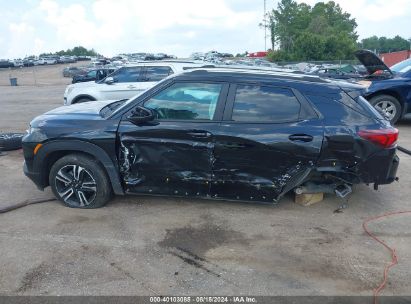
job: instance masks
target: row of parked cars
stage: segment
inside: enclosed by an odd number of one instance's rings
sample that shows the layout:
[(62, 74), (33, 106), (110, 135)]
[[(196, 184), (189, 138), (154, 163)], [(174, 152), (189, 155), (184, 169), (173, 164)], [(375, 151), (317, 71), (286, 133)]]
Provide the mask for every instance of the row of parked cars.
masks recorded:
[[(320, 192), (333, 193), (344, 199), (351, 192), (353, 184), (373, 184), (376, 190), (379, 185), (392, 183), (396, 178), (399, 160), (396, 154), (398, 131), (370, 103), (376, 95), (389, 96), (390, 91), (371, 89), (387, 83), (403, 82), (402, 89), (406, 90), (404, 81), (408, 78), (408, 98), (410, 94), (411, 69), (404, 67), (398, 72), (379, 72), (385, 67), (369, 57), (366, 66), (370, 75), (364, 78), (371, 83), (366, 87), (357, 83), (263, 67), (219, 66), (203, 63), (177, 61), (147, 62), (123, 66), (102, 80), (72, 84), (64, 92), (65, 105), (35, 118), (23, 140), (25, 174), (41, 189), (50, 186), (55, 196), (67, 206), (77, 208), (95, 208), (103, 206), (116, 194), (161, 195), (274, 203), (292, 190), (299, 194)], [(409, 111), (410, 100), (406, 99), (403, 105)]]
[(33, 56), (22, 59), (8, 60), (4, 59), (0, 60), (0, 68), (21, 67), (27, 67), (41, 65), (64, 64), (77, 62), (79, 60), (90, 60), (90, 58), (85, 56), (44, 56), (37, 58)]
[[(262, 71), (291, 72), (278, 67), (258, 66), (244, 66), (239, 64), (227, 66), (222, 66), (206, 62), (169, 60), (165, 60), (157, 62), (145, 62), (116, 67), (95, 69), (73, 76), (73, 84), (67, 87), (64, 94), (64, 101), (65, 105), (97, 100), (129, 98), (152, 87), (157, 82), (170, 75), (189, 69), (204, 67), (226, 67), (232, 69), (256, 69)], [(363, 65), (362, 72), (357, 74), (351, 73), (317, 73), (319, 77), (345, 80), (354, 83), (359, 83), (364, 86), (363, 96), (380, 112), (384, 115), (393, 123), (397, 122), (403, 116), (411, 112), (411, 59), (407, 60), (389, 68), (384, 64), (380, 58), (371, 51), (361, 50), (355, 54)], [(294, 74), (303, 74), (294, 70)], [(303, 75), (311, 75), (314, 73), (310, 72)], [(76, 82), (93, 81), (77, 84)], [(74, 67), (70, 69), (78, 69)]]

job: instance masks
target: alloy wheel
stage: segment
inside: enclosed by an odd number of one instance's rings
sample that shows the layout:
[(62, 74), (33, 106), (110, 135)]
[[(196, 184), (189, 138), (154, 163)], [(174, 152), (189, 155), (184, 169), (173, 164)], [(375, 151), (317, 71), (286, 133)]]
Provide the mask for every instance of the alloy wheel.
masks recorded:
[(57, 192), (62, 199), (68, 204), (74, 207), (84, 207), (89, 205), (93, 202), (96, 197), (97, 191), (97, 185), (95, 180), (92, 175), (88, 170), (81, 166), (77, 165), (66, 165), (60, 169), (57, 173), (55, 177), (55, 183)]
[(374, 106), (377, 110), (386, 115), (386, 118), (390, 120), (390, 121), (393, 120), (397, 113), (397, 109), (394, 103), (388, 100), (382, 100), (375, 104)]

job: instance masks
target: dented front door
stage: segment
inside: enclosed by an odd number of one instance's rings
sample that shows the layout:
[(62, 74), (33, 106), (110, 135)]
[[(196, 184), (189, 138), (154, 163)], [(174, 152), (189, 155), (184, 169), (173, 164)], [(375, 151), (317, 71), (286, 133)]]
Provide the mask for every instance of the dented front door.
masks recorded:
[(126, 119), (122, 120), (118, 131), (119, 141), (119, 154), (120, 170), (127, 192), (153, 194), (205, 197), (209, 195), (213, 157), (214, 141), (214, 133), (219, 129), (218, 115), (221, 121), (222, 110), (220, 110), (224, 89), (226, 94), (228, 86), (224, 84), (214, 83), (195, 83), (183, 82), (172, 84), (164, 90), (144, 102), (144, 107), (149, 108), (156, 113), (156, 120), (140, 125), (135, 125)]
[(161, 122), (157, 125), (138, 127), (124, 120), (120, 127), (119, 137), (120, 143), (120, 169), (127, 192), (154, 194), (193, 196), (207, 196), (211, 179), (211, 164), (213, 156), (213, 133), (216, 127), (217, 123), (189, 123)]

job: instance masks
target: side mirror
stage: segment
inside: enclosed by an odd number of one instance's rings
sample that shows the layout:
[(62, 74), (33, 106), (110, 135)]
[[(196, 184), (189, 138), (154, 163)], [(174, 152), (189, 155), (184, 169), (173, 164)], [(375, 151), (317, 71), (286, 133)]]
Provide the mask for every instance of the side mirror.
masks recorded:
[(140, 125), (147, 122), (154, 120), (155, 116), (152, 110), (149, 109), (141, 106), (139, 106), (134, 110), (133, 110), (131, 114), (127, 119), (131, 122), (136, 125)]
[(104, 81), (104, 83), (109, 84), (113, 84), (115, 82), (113, 77), (106, 77)]

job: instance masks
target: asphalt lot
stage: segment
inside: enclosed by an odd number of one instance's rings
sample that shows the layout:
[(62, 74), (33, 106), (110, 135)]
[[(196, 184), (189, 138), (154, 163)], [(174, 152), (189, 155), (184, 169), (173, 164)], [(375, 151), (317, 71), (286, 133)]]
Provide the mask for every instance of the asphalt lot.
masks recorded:
[[(131, 196), (117, 198), (103, 208), (94, 210), (79, 210), (67, 208), (56, 202), (33, 205), (0, 215), (0, 295), (255, 295), (371, 295), (373, 290), (381, 281), (384, 266), (390, 262), (390, 255), (383, 247), (366, 236), (362, 229), (363, 219), (390, 211), (410, 210), (411, 157), (400, 153), (399, 182), (381, 187), (377, 192), (366, 186), (356, 186), (349, 202), (349, 208), (340, 213), (333, 212), (341, 203), (334, 196), (327, 196), (323, 202), (309, 207), (303, 207), (293, 203), (292, 196), (287, 196), (274, 206), (228, 202)], [(25, 131), (31, 119), (45, 111), (62, 105), (64, 87), (70, 81), (61, 76), (62, 65), (36, 68), (37, 86), (32, 81), (33, 73), (26, 69), (15, 72), (22, 86), (14, 87), (7, 86), (9, 70), (0, 71), (0, 131)], [(398, 250), (399, 264), (391, 270), (388, 284), (382, 295), (410, 295), (411, 257), (411, 216), (402, 215), (371, 224), (369, 228)], [(40, 192), (22, 173), (23, 156), (21, 149), (0, 157), (0, 207), (28, 199), (53, 197), (50, 191)], [(404, 147), (411, 148), (411, 119), (399, 123), (400, 142)]]

